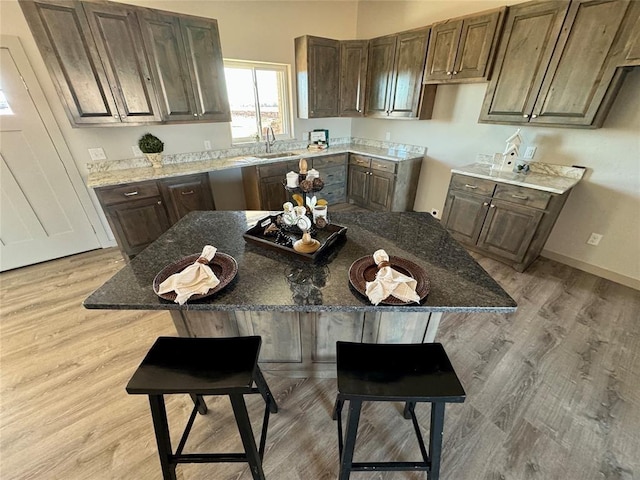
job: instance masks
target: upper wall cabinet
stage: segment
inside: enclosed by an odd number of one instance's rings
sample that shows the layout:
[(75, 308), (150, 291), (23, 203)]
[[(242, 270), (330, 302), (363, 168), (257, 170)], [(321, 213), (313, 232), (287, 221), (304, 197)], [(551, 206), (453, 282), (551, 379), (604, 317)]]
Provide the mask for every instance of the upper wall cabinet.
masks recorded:
[(295, 60), (298, 100), (298, 118), (306, 118), (338, 117), (339, 93), (340, 42), (336, 40), (310, 36), (303, 36), (295, 39)]
[(422, 80), (424, 69), (430, 28), (423, 28), (394, 35), (385, 36), (370, 40), (369, 47), (369, 61), (367, 81), (366, 109), (365, 115), (370, 117), (387, 118), (418, 118), (420, 114), (420, 108), (422, 96)]
[[(230, 121), (230, 117), (217, 24), (215, 20), (172, 15), (119, 3), (58, 0), (20, 0), (20, 4), (71, 122), (75, 126), (142, 124), (189, 120), (206, 121)], [(156, 14), (162, 20), (176, 26), (173, 32), (163, 31), (158, 40), (147, 27)]]
[(479, 121), (485, 122), (594, 127), (600, 126), (623, 79), (624, 71), (616, 68), (614, 61), (621, 42), (619, 32), (630, 2), (623, 0), (575, 0), (571, 3), (561, 2), (527, 3), (510, 7), (505, 23), (505, 29), (496, 58), (495, 72), (487, 90)]
[(483, 14), (460, 18), (436, 24), (432, 27), (427, 56), (427, 63), (424, 76), (424, 83), (457, 83), (481, 81), (486, 81), (489, 75), (491, 63), (504, 17), (505, 8)]
[(88, 4), (66, 1), (31, 1), (21, 0), (20, 4), (71, 122), (74, 126), (148, 122), (159, 121), (160, 117), (134, 11), (125, 5)]
[(152, 73), (155, 82), (164, 121), (214, 121), (227, 122), (231, 120), (225, 80), (223, 59), (216, 20), (170, 14), (148, 9), (140, 9), (138, 14), (145, 46), (152, 66)]
[(368, 40), (340, 41), (340, 80), (339, 113), (340, 117), (360, 117), (364, 116), (364, 103), (366, 83), (368, 56)]

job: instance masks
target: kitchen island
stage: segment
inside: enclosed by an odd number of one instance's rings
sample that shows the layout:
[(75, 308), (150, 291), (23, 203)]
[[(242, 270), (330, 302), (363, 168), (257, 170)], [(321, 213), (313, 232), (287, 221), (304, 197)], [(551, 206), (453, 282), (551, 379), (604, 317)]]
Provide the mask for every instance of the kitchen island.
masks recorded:
[[(260, 361), (266, 371), (280, 370), (288, 375), (334, 375), (335, 345), (336, 340), (375, 342), (406, 343), (433, 341), (442, 315), (446, 312), (514, 312), (517, 304), (449, 234), (430, 214), (415, 212), (356, 212), (330, 213), (331, 223), (347, 227), (346, 238), (333, 245), (312, 264), (297, 257), (244, 241), (243, 234), (259, 220), (268, 216), (269, 212), (245, 211), (201, 211), (188, 214), (85, 300), (84, 307), (93, 309), (169, 310), (180, 336), (214, 336), (261, 335), (263, 339)], [(422, 267), (430, 279), (430, 293), (420, 304), (402, 305), (373, 305), (349, 284), (349, 268), (354, 261), (381, 248), (390, 255), (404, 258)], [(224, 289), (209, 297), (182, 306), (158, 297), (152, 289), (153, 277), (166, 266), (188, 255), (199, 253), (207, 243), (237, 260), (238, 274)]]

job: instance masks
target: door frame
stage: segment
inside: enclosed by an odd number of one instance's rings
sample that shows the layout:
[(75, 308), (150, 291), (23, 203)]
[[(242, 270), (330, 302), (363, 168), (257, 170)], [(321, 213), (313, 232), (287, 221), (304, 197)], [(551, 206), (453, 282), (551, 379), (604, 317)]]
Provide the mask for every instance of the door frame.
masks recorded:
[(16, 64), (37, 111), (66, 171), (67, 175), (91, 226), (97, 238), (99, 244), (102, 248), (115, 245), (108, 237), (95, 206), (91, 200), (88, 188), (84, 182), (69, 148), (52, 111), (19, 37), (1, 34), (0, 39), (0, 48), (8, 48)]

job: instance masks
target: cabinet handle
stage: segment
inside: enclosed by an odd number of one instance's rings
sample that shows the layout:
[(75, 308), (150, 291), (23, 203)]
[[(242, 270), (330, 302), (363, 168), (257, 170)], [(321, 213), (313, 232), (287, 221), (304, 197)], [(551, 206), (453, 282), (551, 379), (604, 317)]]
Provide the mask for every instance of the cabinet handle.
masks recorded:
[(490, 204), (487, 202), (483, 202), (483, 206), (487, 206)]
[(524, 114), (523, 117), (525, 118), (529, 118), (529, 115), (528, 114)]
[(129, 192), (123, 193), (125, 194), (123, 195), (128, 197), (138, 195), (139, 193), (138, 191), (134, 191), (133, 192)]
[(446, 73), (447, 75), (451, 75), (453, 73), (451, 71), (447, 71)]
[(186, 191), (181, 192), (181, 195), (189, 195), (194, 194), (194, 191), (192, 190), (190, 191), (188, 191), (184, 192)]
[(490, 208), (496, 208), (496, 207), (493, 203), (492, 205), (491, 203)]
[(115, 114), (112, 116), (117, 119), (119, 118), (119, 115)]
[(465, 184), (465, 187), (468, 188), (473, 189), (477, 189), (477, 186), (475, 185)]
[(162, 202), (160, 201), (157, 202), (158, 205), (162, 205)]
[(534, 114), (533, 113), (532, 118), (537, 118), (537, 116), (538, 115)]
[(453, 71), (453, 75), (457, 75), (459, 73), (457, 71)]
[(194, 113), (193, 116), (196, 117), (198, 116), (198, 113)]
[(512, 197), (518, 199), (524, 200), (528, 199), (528, 196), (522, 195), (512, 194)]

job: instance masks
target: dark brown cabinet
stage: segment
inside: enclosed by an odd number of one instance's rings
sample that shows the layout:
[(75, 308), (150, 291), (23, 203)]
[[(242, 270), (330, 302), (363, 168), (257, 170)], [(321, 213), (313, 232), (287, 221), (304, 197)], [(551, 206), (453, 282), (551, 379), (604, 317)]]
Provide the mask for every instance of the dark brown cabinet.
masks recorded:
[(561, 2), (527, 3), (510, 7), (505, 23), (505, 28), (496, 59), (495, 72), (487, 90), (480, 117), (480, 122), (515, 123), (584, 127), (600, 127), (623, 79), (624, 71), (616, 69), (612, 59), (619, 30), (630, 4), (624, 0), (575, 0), (571, 3)]
[(415, 30), (369, 40), (369, 61), (367, 83), (366, 107), (365, 116), (383, 118), (416, 118), (420, 116), (420, 110), (422, 95), (422, 81), (429, 37), (430, 27)]
[(75, 126), (91, 126), (101, 124), (145, 123), (161, 120), (138, 27), (134, 9), (122, 4), (85, 4), (78, 1), (39, 1), (21, 0), (21, 6), (71, 123)]
[(338, 117), (338, 105), (340, 53), (340, 41), (312, 36), (303, 36), (295, 39), (295, 62), (297, 83), (298, 105), (298, 118), (313, 118)]
[(182, 217), (191, 211), (214, 209), (212, 196), (208, 181), (208, 173), (171, 178), (158, 181), (154, 180), (107, 187), (96, 188), (95, 191), (120, 249), (126, 258), (130, 258), (139, 253)]
[(289, 171), (298, 171), (299, 160), (293, 161), (286, 161), (246, 167), (242, 168), (242, 172), (243, 184), (245, 196), (246, 208), (250, 210), (262, 210), (281, 211), (283, 203), (290, 201), (289, 195), (284, 186), (286, 175)]
[(147, 54), (153, 67), (152, 72), (155, 84), (162, 87), (157, 89), (162, 109), (163, 119), (167, 121), (204, 121), (227, 122), (231, 120), (225, 80), (223, 60), (216, 20), (170, 14), (148, 9), (141, 9), (138, 15)]
[(365, 40), (340, 41), (340, 80), (339, 113), (340, 117), (360, 117), (364, 116), (364, 106), (368, 59), (368, 46), (369, 42)]
[(522, 271), (537, 258), (545, 243), (568, 195), (559, 195), (534, 189), (500, 183), (488, 180), (453, 173), (443, 213), (442, 222), (452, 236), (468, 247), (509, 264), (518, 271)]
[(349, 158), (348, 181), (348, 198), (349, 202), (371, 210), (388, 211), (407, 211), (413, 209), (421, 163), (420, 159), (408, 160), (400, 162), (394, 162), (357, 154), (350, 154)]
[(160, 123), (176, 121), (230, 121), (230, 116), (218, 30), (216, 20), (178, 15), (113, 2), (88, 2), (61, 0), (20, 0), (21, 7), (71, 122), (75, 126), (115, 125)]
[(343, 153), (341, 154), (336, 154), (314, 157), (310, 159), (312, 167), (320, 173), (320, 177), (324, 182), (324, 188), (315, 194), (319, 198), (326, 200), (329, 205), (346, 202), (347, 192), (347, 170), (348, 154)]
[(427, 83), (457, 83), (479, 81), (486, 81), (490, 72), (491, 62), (506, 8), (497, 10), (478, 15), (449, 20), (432, 26), (423, 81)]

